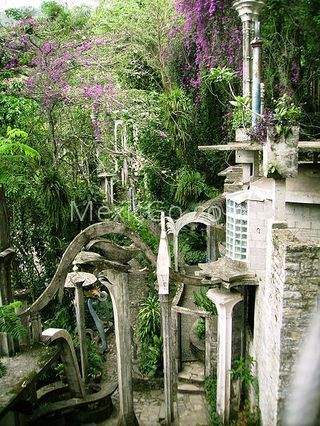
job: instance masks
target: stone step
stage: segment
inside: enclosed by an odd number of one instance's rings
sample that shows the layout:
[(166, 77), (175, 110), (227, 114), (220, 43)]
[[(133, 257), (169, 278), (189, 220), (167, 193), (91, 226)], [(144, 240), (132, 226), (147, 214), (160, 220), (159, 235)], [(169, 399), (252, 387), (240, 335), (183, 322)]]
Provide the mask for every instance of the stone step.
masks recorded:
[(203, 374), (193, 374), (189, 372), (185, 371), (181, 371), (178, 375), (178, 378), (180, 382), (185, 382), (195, 384), (204, 384), (205, 379)]
[(178, 386), (178, 393), (200, 394), (202, 394), (205, 392), (204, 388), (201, 384), (183, 383), (179, 383)]

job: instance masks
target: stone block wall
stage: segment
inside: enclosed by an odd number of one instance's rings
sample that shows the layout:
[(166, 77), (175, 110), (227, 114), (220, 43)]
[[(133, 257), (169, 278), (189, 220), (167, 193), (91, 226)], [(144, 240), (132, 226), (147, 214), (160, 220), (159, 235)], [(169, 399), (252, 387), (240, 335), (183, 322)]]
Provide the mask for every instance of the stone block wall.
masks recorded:
[(314, 205), (290, 203), (287, 203), (286, 208), (286, 216), (288, 223), (288, 227), (293, 230), (294, 233), (298, 238), (306, 240), (310, 240), (314, 242), (320, 242), (320, 205)]
[(275, 229), (277, 225), (273, 224), (267, 249), (268, 262), (270, 262), (266, 277), (266, 281), (261, 283), (257, 291), (256, 302), (254, 338), (252, 346), (252, 356), (257, 360), (256, 371), (259, 384), (259, 401), (263, 425), (271, 426), (280, 424), (283, 405), (298, 349), (316, 305), (320, 287), (320, 245), (302, 242), (289, 229)]

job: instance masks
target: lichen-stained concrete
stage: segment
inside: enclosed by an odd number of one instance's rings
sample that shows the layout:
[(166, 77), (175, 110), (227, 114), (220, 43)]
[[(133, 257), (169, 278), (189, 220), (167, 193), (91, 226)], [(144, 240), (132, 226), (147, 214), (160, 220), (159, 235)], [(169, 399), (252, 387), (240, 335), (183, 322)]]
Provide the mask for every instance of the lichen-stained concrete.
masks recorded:
[(5, 375), (0, 378), (0, 425), (1, 423), (1, 416), (5, 414), (14, 404), (18, 400), (28, 392), (28, 388), (36, 381), (38, 375), (57, 357), (59, 350), (55, 347), (48, 347), (41, 345), (36, 345), (33, 347), (28, 349), (28, 351), (21, 353), (17, 356), (2, 358), (2, 362), (5, 366), (7, 370)]

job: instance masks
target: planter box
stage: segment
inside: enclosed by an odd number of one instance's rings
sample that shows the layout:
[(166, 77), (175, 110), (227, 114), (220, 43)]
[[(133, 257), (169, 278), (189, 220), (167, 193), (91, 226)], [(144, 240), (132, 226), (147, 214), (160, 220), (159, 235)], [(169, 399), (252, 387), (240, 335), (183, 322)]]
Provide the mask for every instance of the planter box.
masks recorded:
[(238, 142), (249, 142), (250, 140), (250, 136), (248, 136), (247, 131), (249, 131), (245, 128), (237, 128), (235, 134), (235, 141)]
[[(298, 152), (299, 130), (298, 125), (291, 128), (293, 133), (286, 137), (282, 136), (278, 139), (275, 140), (272, 136), (270, 129), (267, 129), (267, 141), (263, 148), (263, 172), (265, 177), (282, 178), (292, 178), (297, 176), (298, 172)], [(272, 168), (276, 170), (273, 173), (271, 170)]]

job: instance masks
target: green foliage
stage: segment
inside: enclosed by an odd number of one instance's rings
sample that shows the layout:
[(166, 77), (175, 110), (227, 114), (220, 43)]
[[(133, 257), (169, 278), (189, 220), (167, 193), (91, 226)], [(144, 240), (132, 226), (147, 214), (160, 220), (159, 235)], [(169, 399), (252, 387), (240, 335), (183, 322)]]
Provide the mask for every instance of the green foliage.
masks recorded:
[(47, 328), (61, 328), (66, 330), (71, 334), (73, 334), (74, 330), (74, 315), (72, 311), (72, 307), (67, 303), (66, 304), (66, 299), (64, 299), (64, 304), (62, 304), (58, 309), (56, 306), (53, 314), (53, 318), (50, 318), (45, 321), (44, 322), (44, 327)]
[(1, 359), (0, 361), (0, 378), (4, 376), (6, 374), (7, 370), (6, 366), (1, 362)]
[(150, 91), (155, 90), (160, 91), (169, 89), (171, 85), (167, 62), (163, 59), (170, 49), (169, 41), (170, 29), (170, 20), (174, 14), (172, 0), (146, 0), (142, 2), (138, 0), (115, 0), (111, 3), (107, 1), (101, 1), (94, 20), (94, 31), (98, 34), (112, 34), (114, 41), (108, 48), (108, 54), (113, 57), (114, 68), (125, 86), (132, 89), (146, 90)]
[(205, 319), (203, 318), (199, 318), (196, 325), (196, 329), (197, 335), (200, 340), (205, 340)]
[(126, 204), (120, 211), (120, 215), (123, 222), (126, 225), (138, 234), (141, 239), (155, 252), (157, 252), (159, 244), (159, 238), (153, 234), (150, 230), (148, 226), (143, 218), (137, 218), (134, 213), (131, 212)]
[(217, 310), (215, 305), (206, 295), (206, 291), (202, 288), (200, 288), (199, 292), (193, 291), (194, 301), (197, 306), (207, 311), (213, 315), (217, 315)]
[(235, 101), (229, 101), (234, 108), (232, 112), (232, 122), (231, 127), (235, 130), (239, 128), (246, 128), (251, 127), (252, 118), (252, 114), (250, 110), (250, 98), (243, 96), (236, 96)]
[(88, 339), (87, 341), (88, 359), (88, 374), (93, 377), (101, 372), (102, 374), (104, 358), (103, 354), (99, 353), (95, 343), (94, 341)]
[(183, 153), (187, 150), (191, 137), (191, 126), (193, 122), (193, 110), (191, 101), (183, 91), (181, 88), (174, 88), (169, 93), (165, 93), (160, 96), (160, 100), (164, 116), (164, 122), (168, 131), (172, 136), (175, 148), (179, 155), (183, 157)]
[(15, 338), (18, 338), (24, 335), (27, 331), (25, 327), (21, 322), (20, 317), (15, 313), (15, 309), (21, 307), (21, 302), (17, 301), (6, 305), (0, 306), (0, 332), (6, 333)]
[(301, 116), (301, 107), (296, 106), (293, 101), (291, 97), (285, 94), (278, 99), (275, 103), (273, 118), (275, 130), (278, 135), (286, 137), (292, 133), (292, 126), (299, 124), (299, 120)]
[(217, 384), (216, 379), (210, 376), (205, 379), (205, 389), (207, 401), (208, 401), (209, 409), (210, 425), (213, 426), (221, 426), (216, 410), (216, 403), (217, 395), (216, 397), (217, 388)]
[(54, 1), (44, 1), (41, 5), (41, 10), (46, 19), (53, 20), (57, 20), (66, 21), (68, 17), (68, 13), (64, 7), (58, 3)]
[(277, 98), (284, 93), (290, 93), (294, 90), (294, 95), (299, 104), (305, 104), (306, 110), (312, 111), (312, 99), (310, 95), (310, 81), (319, 79), (320, 33), (320, 12), (318, 0), (308, 0), (304, 1), (296, 0), (291, 1), (289, 9), (285, 0), (268, 0), (260, 13), (262, 36), (264, 40), (264, 65), (266, 89), (266, 103), (270, 105), (272, 98)]
[(268, 169), (267, 176), (271, 178), (271, 177), (275, 179), (283, 179), (284, 177), (278, 169), (279, 169), (279, 166), (276, 160), (271, 160), (268, 165)]
[(182, 168), (179, 172), (177, 179), (175, 197), (175, 201), (179, 203), (181, 206), (186, 207), (189, 203), (193, 202), (197, 202), (201, 197), (206, 195), (209, 191), (209, 189), (205, 182), (204, 178), (199, 172), (191, 170), (187, 168)]
[(231, 83), (234, 79), (236, 77), (237, 73), (231, 69), (225, 66), (222, 67), (218, 66), (218, 67), (210, 69), (209, 73), (204, 73), (203, 78), (205, 81), (210, 82), (215, 81), (213, 82)]
[(255, 380), (255, 378), (252, 373), (252, 369), (254, 365), (255, 361), (254, 361), (253, 357), (249, 356), (245, 359), (246, 358), (241, 357), (237, 360), (234, 361), (234, 367), (230, 370), (231, 378), (234, 380), (238, 380), (238, 379), (243, 383), (248, 386), (253, 384)]
[(149, 343), (143, 343), (141, 349), (139, 356), (139, 369), (142, 374), (149, 377), (154, 377), (161, 372), (162, 364), (162, 338), (158, 336), (154, 335), (152, 339)]
[(161, 370), (162, 358), (162, 339), (160, 336), (160, 304), (158, 300), (158, 295), (150, 295), (141, 305), (138, 316), (138, 335), (142, 344), (139, 356), (139, 369), (142, 374), (153, 377)]
[(16, 21), (19, 21), (26, 18), (30, 18), (35, 15), (36, 10), (31, 7), (23, 7), (21, 8), (9, 8), (5, 10), (5, 13), (7, 17), (12, 19)]
[[(190, 265), (207, 262), (207, 252), (206, 231), (202, 225), (198, 225), (195, 229), (186, 227), (181, 230), (179, 237), (180, 243), (179, 241), (180, 252), (185, 262)], [(199, 227), (202, 230), (199, 233)]]
[(160, 336), (160, 304), (157, 295), (150, 295), (141, 305), (138, 316), (138, 334), (139, 338), (143, 343), (148, 344), (153, 341), (153, 336)]
[(64, 180), (58, 170), (54, 169), (49, 169), (43, 173), (42, 178), (40, 182), (40, 186), (42, 193), (44, 208), (47, 212), (50, 218), (50, 222), (53, 228), (57, 230), (65, 228), (66, 220), (70, 211), (70, 207), (68, 189), (66, 184)]
[(26, 140), (28, 136), (27, 133), (19, 129), (8, 127), (6, 137), (0, 137), (0, 155), (10, 155), (23, 154), (28, 157), (33, 158), (39, 159), (40, 157), (38, 152), (33, 149), (29, 146), (22, 142)]

